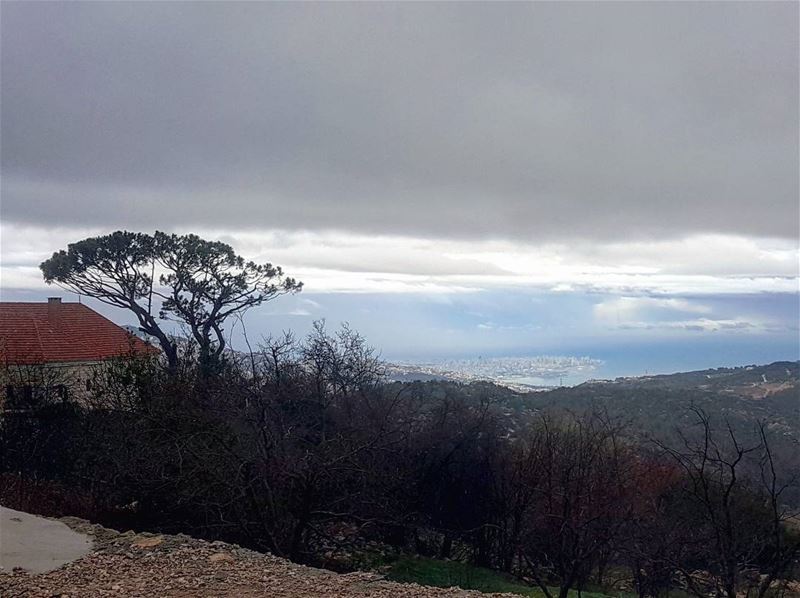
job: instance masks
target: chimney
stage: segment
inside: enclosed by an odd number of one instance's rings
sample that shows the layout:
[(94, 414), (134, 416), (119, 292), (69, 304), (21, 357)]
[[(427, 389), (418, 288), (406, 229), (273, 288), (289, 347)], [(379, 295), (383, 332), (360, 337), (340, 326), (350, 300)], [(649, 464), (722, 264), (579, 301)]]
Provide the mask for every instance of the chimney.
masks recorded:
[(58, 322), (59, 317), (60, 313), (61, 301), (61, 297), (49, 297), (48, 300), (48, 318), (52, 324)]

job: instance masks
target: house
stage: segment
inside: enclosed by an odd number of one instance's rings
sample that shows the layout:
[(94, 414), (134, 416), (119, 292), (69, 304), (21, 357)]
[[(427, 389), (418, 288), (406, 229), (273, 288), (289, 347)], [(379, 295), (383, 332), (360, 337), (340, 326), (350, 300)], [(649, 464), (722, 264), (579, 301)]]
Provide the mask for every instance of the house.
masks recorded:
[(27, 407), (46, 400), (65, 400), (70, 397), (78, 399), (90, 392), (94, 369), (111, 359), (137, 355), (151, 355), (157, 353), (156, 348), (126, 331), (87, 306), (79, 303), (62, 303), (61, 298), (49, 298), (46, 303), (24, 302), (0, 302), (0, 404), (5, 408)]

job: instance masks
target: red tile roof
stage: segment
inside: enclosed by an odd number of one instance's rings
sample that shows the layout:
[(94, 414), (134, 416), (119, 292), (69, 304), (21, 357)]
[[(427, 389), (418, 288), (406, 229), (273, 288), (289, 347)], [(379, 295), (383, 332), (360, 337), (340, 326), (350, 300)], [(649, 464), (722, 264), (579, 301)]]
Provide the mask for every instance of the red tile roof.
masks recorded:
[(138, 352), (156, 352), (154, 347), (128, 332), (88, 307), (78, 303), (64, 303), (54, 301), (50, 303), (0, 302), (0, 359), (4, 364), (27, 365), (61, 362), (97, 361)]

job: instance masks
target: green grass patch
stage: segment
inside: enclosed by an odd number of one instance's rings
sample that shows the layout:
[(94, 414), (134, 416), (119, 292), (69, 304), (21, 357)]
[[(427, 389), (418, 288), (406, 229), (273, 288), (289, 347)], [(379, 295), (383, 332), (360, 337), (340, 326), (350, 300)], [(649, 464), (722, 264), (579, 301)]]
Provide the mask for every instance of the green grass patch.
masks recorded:
[(544, 596), (540, 589), (533, 588), (499, 572), (457, 561), (447, 561), (417, 557), (408, 557), (400, 559), (392, 565), (387, 574), (387, 578), (393, 581), (441, 587), (457, 586), (466, 589), (477, 590), (483, 592), (507, 592), (540, 598)]
[[(462, 588), (484, 592), (512, 593), (537, 598), (546, 597), (540, 588), (527, 585), (513, 577), (497, 571), (481, 567), (476, 567), (460, 561), (447, 561), (418, 557), (405, 557), (394, 562), (386, 575), (392, 581), (442, 587), (458, 586)], [(605, 598), (619, 595), (616, 593), (605, 593), (582, 591), (582, 598)], [(558, 596), (558, 588), (550, 588), (552, 594)], [(570, 591), (570, 597), (577, 598), (577, 591)]]

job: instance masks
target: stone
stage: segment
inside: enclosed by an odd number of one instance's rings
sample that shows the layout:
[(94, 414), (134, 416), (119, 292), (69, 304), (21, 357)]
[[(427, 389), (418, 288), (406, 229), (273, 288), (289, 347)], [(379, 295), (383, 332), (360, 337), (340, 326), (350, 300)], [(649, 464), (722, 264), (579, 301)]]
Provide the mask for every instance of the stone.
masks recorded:
[(164, 540), (163, 536), (159, 535), (157, 536), (147, 537), (141, 538), (132, 542), (131, 546), (139, 548), (149, 548), (157, 546), (161, 544)]
[(211, 555), (207, 558), (211, 562), (220, 562), (233, 561), (234, 557), (227, 553), (223, 552), (219, 552)]

